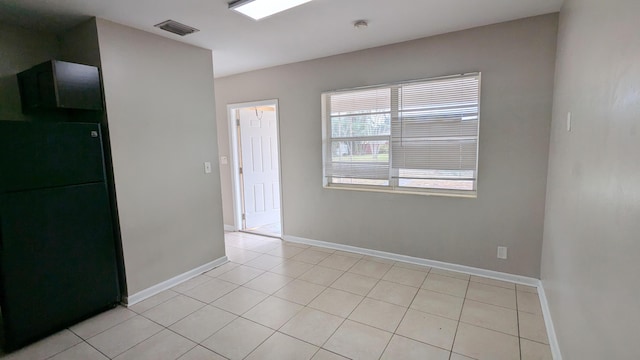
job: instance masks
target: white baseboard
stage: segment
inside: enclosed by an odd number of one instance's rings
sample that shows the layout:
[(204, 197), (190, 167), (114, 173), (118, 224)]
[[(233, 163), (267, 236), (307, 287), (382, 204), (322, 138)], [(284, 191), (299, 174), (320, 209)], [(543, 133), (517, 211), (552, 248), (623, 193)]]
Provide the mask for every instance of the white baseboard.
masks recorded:
[(231, 225), (224, 224), (224, 231), (233, 232), (235, 232), (236, 231), (235, 226)]
[(133, 305), (161, 292), (171, 288), (181, 283), (191, 279), (201, 274), (226, 263), (230, 260), (225, 256), (224, 256), (220, 258), (179, 275), (155, 285), (129, 296), (125, 297), (123, 300), (123, 304), (128, 307)]
[(541, 305), (546, 328), (551, 350), (552, 355), (554, 360), (562, 360), (562, 357), (554, 325), (552, 319), (548, 302), (542, 281), (540, 281), (540, 285), (538, 287), (538, 292)]
[(285, 235), (283, 240), (291, 242), (321, 247), (373, 256), (414, 264), (458, 272), (521, 284), (536, 287), (538, 291), (550, 345), (551, 350), (554, 360), (563, 360), (560, 351), (548, 304), (542, 283), (539, 279), (495, 271), (461, 265), (420, 258), (370, 249), (322, 241), (314, 240), (293, 236)]
[(536, 287), (540, 284), (539, 280), (534, 278), (500, 272), (478, 268), (455, 264), (420, 258), (404, 255), (369, 249), (347, 245), (308, 239), (292, 236), (285, 235), (283, 240), (292, 242), (328, 248), (384, 258), (392, 260), (458, 272), (521, 284)]

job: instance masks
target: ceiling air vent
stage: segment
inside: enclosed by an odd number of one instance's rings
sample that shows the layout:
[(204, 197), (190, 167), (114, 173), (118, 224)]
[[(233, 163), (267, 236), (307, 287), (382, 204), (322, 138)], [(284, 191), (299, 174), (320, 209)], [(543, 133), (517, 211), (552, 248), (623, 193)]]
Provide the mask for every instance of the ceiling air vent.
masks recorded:
[(194, 33), (200, 31), (197, 29), (172, 20), (168, 20), (155, 25), (154, 26), (166, 31), (182, 36)]

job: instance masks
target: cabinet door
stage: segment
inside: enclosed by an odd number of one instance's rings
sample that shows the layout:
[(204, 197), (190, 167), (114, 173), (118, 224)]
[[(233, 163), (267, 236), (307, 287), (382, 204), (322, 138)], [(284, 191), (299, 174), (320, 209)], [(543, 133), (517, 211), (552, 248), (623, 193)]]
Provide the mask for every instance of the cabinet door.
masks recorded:
[(100, 129), (98, 124), (65, 123), (38, 123), (11, 121), (0, 121), (0, 192), (15, 191), (103, 181), (105, 179)]
[(2, 309), (7, 347), (16, 348), (61, 329), (111, 306), (119, 300), (115, 247), (106, 187), (103, 183), (13, 193), (0, 195), (0, 239), (1, 243), (0, 262), (0, 282), (2, 286)]
[(58, 107), (72, 109), (99, 110), (103, 108), (102, 103), (101, 86), (99, 72), (97, 67), (79, 64), (60, 61), (54, 61), (54, 79), (57, 89)]
[(101, 84), (99, 71), (97, 67), (86, 65), (55, 60), (51, 60), (33, 67), (18, 74), (17, 76), (20, 90), (23, 112), (28, 112), (38, 109), (69, 109), (92, 110), (103, 110), (103, 104)]

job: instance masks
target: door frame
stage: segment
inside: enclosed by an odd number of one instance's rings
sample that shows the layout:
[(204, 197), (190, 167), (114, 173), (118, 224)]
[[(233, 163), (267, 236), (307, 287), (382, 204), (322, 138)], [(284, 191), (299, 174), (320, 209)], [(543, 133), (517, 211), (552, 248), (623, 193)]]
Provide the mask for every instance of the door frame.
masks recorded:
[(238, 159), (239, 149), (238, 134), (236, 126), (235, 110), (243, 108), (263, 106), (275, 106), (276, 116), (277, 142), (277, 147), (278, 155), (277, 157), (278, 165), (279, 197), (280, 203), (280, 221), (281, 231), (280, 238), (284, 238), (284, 223), (283, 196), (282, 185), (281, 152), (280, 119), (278, 98), (277, 99), (264, 100), (227, 104), (228, 127), (230, 146), (230, 157), (229, 161), (231, 168), (232, 193), (233, 197), (234, 231), (243, 231), (242, 224), (242, 201), (239, 168), (239, 157)]

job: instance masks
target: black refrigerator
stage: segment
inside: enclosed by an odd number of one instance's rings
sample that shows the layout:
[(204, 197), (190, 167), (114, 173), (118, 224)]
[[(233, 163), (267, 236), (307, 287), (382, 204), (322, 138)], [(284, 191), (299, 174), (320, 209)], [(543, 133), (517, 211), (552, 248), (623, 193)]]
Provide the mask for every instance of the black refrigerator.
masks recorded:
[(110, 203), (106, 181), (101, 131), (99, 124), (0, 121), (0, 302), (6, 350), (16, 349), (118, 304), (120, 299), (115, 244)]

